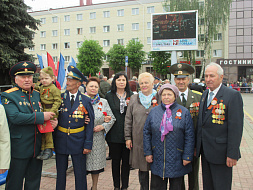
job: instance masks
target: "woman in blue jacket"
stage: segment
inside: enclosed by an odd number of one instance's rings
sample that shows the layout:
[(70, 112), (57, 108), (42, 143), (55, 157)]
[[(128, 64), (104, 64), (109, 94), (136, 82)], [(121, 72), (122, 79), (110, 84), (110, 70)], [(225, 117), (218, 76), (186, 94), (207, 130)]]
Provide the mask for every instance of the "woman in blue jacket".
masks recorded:
[(167, 188), (168, 178), (169, 180), (170, 190), (181, 190), (182, 176), (183, 176), (191, 171), (191, 162), (193, 158), (194, 150), (194, 131), (193, 122), (189, 111), (184, 107), (176, 103), (175, 101), (179, 94), (179, 90), (176, 86), (169, 84), (165, 84), (160, 89), (158, 93), (161, 97), (163, 103), (153, 108), (149, 114), (144, 126), (143, 135), (144, 155), (148, 163), (151, 163), (151, 190), (166, 190)]

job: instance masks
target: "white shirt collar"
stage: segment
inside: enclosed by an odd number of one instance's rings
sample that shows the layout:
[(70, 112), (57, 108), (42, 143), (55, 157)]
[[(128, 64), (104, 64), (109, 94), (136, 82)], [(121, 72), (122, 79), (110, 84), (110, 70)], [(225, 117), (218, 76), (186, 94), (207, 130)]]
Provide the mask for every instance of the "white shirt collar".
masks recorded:
[[(213, 98), (215, 97), (219, 90), (222, 84), (222, 82), (219, 86), (219, 87), (216, 88), (216, 89), (212, 91), (214, 93)], [(208, 97), (209, 99), (209, 97), (211, 90), (209, 88)]]
[(78, 91), (74, 94), (73, 94), (69, 92), (69, 95), (71, 101), (71, 95), (74, 95), (74, 101), (75, 101)]
[(181, 94), (184, 93), (184, 96), (187, 102), (188, 94), (188, 88), (183, 92), (179, 91), (179, 96), (182, 102), (182, 98)]

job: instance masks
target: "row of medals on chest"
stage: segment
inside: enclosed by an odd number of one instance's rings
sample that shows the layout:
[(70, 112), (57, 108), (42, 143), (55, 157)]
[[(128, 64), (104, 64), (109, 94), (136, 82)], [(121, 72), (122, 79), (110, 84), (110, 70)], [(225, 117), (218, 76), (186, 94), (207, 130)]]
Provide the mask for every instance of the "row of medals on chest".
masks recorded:
[[(212, 119), (213, 117), (212, 123), (223, 124), (224, 124), (225, 116), (225, 109), (226, 107), (222, 102), (218, 104), (215, 104), (213, 106), (212, 115)], [(215, 103), (215, 101), (213, 102)]]

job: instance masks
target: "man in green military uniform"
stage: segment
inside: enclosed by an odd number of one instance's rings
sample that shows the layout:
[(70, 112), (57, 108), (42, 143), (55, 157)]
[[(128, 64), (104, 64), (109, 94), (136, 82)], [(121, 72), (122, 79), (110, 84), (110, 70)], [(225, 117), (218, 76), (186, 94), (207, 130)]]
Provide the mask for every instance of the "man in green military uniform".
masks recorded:
[[(174, 64), (170, 67), (169, 72), (175, 76), (174, 80), (179, 90), (179, 96), (176, 100), (178, 104), (182, 105), (188, 109), (189, 110), (193, 120), (195, 132), (195, 136), (196, 134), (196, 129), (198, 117), (199, 109), (199, 105), (201, 97), (201, 93), (197, 91), (191, 90), (188, 87), (190, 79), (189, 80), (189, 75), (194, 73), (194, 69), (191, 65), (182, 63), (177, 63), (175, 64)], [(198, 190), (199, 188), (198, 178), (199, 168), (199, 158), (196, 157), (196, 153), (194, 153), (194, 158), (192, 164), (192, 171), (188, 175), (189, 186), (189, 190)], [(182, 184), (182, 189), (184, 190), (185, 189), (185, 185), (183, 182)]]
[[(42, 85), (39, 88), (40, 92), (40, 96), (43, 109), (43, 112), (53, 112), (56, 114), (53, 118), (58, 118), (58, 110), (61, 104), (62, 99), (61, 98), (61, 93), (59, 89), (53, 84), (54, 79), (54, 75), (53, 70), (50, 66), (45, 68), (40, 71), (40, 81)], [(39, 155), (38, 154), (37, 159), (46, 160), (52, 157), (53, 153), (52, 149), (54, 148), (52, 132), (42, 133), (42, 140), (41, 151)]]
[[(33, 75), (36, 71), (36, 67), (32, 62), (25, 61), (15, 64), (10, 70), (10, 75), (15, 78), (16, 86), (2, 93), (1, 97), (4, 108), (5, 108), (9, 126), (11, 141), (11, 159), (10, 166), (6, 182), (6, 190), (20, 190), (24, 187), (25, 190), (38, 190), (40, 186), (41, 173), (42, 167), (42, 161), (35, 158), (39, 154), (41, 146), (41, 135), (37, 128), (37, 124), (42, 124), (51, 118), (55, 115), (53, 112), (40, 112), (41, 108), (40, 99), (40, 94), (32, 88), (33, 80)], [(52, 126), (56, 127), (56, 122), (52, 121)], [(25, 178), (25, 185), (23, 183)]]

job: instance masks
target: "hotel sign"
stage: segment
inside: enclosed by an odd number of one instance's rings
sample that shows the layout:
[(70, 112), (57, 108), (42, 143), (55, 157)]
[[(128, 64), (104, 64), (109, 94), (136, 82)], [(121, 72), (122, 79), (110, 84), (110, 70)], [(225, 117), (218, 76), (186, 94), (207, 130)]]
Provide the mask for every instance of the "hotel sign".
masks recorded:
[(221, 65), (222, 66), (253, 66), (253, 59), (217, 59), (217, 63)]

